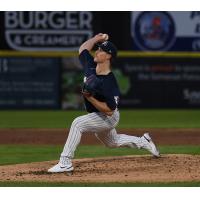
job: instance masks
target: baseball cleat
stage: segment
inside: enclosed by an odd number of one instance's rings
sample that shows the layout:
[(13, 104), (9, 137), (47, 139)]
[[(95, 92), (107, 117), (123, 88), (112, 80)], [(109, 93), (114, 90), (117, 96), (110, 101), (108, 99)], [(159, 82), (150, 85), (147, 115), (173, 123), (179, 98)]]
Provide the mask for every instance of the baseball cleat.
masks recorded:
[(150, 133), (146, 133), (141, 137), (142, 141), (142, 146), (141, 148), (148, 150), (152, 155), (156, 157), (160, 157), (160, 154), (156, 147), (156, 146), (153, 142), (149, 134)]
[(59, 163), (52, 167), (53, 168), (48, 169), (48, 172), (55, 173), (70, 172), (72, 172), (74, 169), (71, 162), (70, 163), (64, 166)]

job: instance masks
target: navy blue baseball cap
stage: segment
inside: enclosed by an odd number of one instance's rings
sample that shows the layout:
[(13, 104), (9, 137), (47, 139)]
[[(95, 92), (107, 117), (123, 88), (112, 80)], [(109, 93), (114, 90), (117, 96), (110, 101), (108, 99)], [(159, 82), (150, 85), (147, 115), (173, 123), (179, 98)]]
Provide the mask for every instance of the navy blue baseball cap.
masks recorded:
[(109, 41), (105, 41), (105, 42), (98, 44), (98, 47), (102, 49), (104, 51), (109, 54), (111, 54), (112, 58), (116, 58), (117, 56), (117, 49), (115, 45), (111, 42)]

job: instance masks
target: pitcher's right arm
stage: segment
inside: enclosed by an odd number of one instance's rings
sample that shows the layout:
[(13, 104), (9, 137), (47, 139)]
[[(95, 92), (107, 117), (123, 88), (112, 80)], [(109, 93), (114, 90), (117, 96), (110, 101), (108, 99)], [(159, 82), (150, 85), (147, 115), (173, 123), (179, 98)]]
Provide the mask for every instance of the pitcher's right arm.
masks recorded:
[(105, 38), (103, 33), (100, 33), (98, 34), (84, 42), (80, 47), (79, 49), (79, 53), (80, 55), (82, 51), (86, 49), (89, 51), (91, 51), (95, 44), (99, 42), (103, 42), (108, 38)]

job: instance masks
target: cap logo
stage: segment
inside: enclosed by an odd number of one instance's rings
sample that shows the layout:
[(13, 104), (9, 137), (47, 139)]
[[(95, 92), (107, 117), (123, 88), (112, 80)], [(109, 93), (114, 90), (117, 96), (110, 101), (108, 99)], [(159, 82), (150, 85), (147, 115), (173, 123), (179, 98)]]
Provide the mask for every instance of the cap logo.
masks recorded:
[(106, 41), (101, 44), (105, 46), (106, 46), (108, 42)]

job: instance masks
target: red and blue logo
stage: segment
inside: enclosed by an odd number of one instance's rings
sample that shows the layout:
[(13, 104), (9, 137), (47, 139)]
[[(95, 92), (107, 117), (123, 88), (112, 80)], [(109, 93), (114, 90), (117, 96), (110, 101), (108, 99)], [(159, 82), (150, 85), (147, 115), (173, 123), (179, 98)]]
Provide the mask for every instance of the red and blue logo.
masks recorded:
[(170, 49), (170, 48), (174, 43), (176, 38), (175, 37), (175, 25), (173, 20), (169, 13), (165, 12), (141, 12), (137, 17), (133, 25), (133, 35), (135, 44), (137, 45), (139, 49), (143, 50), (156, 51), (162, 51)]

